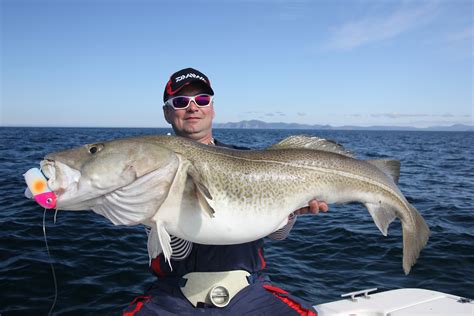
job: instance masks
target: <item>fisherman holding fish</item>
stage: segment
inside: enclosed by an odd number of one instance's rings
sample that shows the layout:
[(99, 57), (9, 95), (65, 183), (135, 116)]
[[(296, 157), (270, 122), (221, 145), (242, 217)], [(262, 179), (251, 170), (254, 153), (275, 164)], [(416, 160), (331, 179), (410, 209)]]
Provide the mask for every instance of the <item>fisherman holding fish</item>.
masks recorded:
[(401, 222), (403, 242), (403, 271), (408, 274), (428, 240), (431, 231), (420, 213), (409, 202), (397, 186), (400, 175), (400, 161), (391, 159), (361, 160), (337, 143), (313, 136), (293, 135), (262, 150), (242, 150), (221, 143), (212, 137), (213, 91), (207, 77), (194, 69), (185, 69), (173, 75), (165, 88), (164, 115), (178, 136), (162, 135), (147, 135), (94, 143), (46, 155), (40, 163), (41, 168), (24, 174), (30, 194), (42, 207), (60, 210), (91, 210), (103, 216), (116, 225), (145, 225), (148, 229), (147, 247), (152, 271), (159, 277), (152, 288), (130, 305), (127, 316), (137, 312), (143, 315), (181, 315), (207, 312), (213, 314), (311, 314), (304, 303), (293, 298), (286, 292), (272, 285), (264, 273), (263, 238), (268, 236), (278, 239), (285, 238), (294, 223), (295, 215), (327, 210), (327, 204), (309, 200), (316, 199), (331, 204), (357, 202), (364, 205), (382, 234), (387, 236), (390, 223), (397, 219)]
[[(125, 311), (123, 315), (184, 315), (208, 313), (214, 315), (316, 315), (310, 304), (292, 296), (285, 291), (273, 285), (264, 271), (266, 265), (263, 248), (263, 239), (236, 245), (207, 245), (194, 243), (171, 236), (172, 255), (169, 265), (162, 253), (151, 261), (151, 269), (158, 279), (144, 295), (136, 298)], [(222, 143), (212, 136), (212, 122), (215, 115), (213, 104), (214, 92), (207, 76), (195, 69), (187, 68), (174, 73), (165, 86), (163, 112), (166, 120), (172, 127), (176, 135), (191, 139), (202, 144), (238, 149), (248, 149)], [(298, 215), (307, 214), (316, 214), (320, 211), (327, 212), (328, 208), (327, 203), (311, 200), (306, 207), (297, 210), (290, 215), (286, 225), (273, 233), (268, 237), (278, 240), (284, 239), (292, 228)]]

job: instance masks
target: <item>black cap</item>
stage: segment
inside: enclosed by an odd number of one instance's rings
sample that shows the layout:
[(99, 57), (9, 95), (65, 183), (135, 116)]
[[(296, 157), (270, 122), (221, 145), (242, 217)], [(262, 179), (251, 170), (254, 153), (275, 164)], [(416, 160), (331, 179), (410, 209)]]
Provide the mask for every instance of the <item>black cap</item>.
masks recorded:
[(207, 76), (199, 71), (192, 68), (188, 68), (178, 71), (171, 75), (169, 80), (166, 85), (164, 93), (163, 100), (165, 102), (170, 98), (176, 95), (183, 87), (192, 83), (198, 82), (203, 84), (209, 91), (211, 95), (214, 95), (210, 82)]

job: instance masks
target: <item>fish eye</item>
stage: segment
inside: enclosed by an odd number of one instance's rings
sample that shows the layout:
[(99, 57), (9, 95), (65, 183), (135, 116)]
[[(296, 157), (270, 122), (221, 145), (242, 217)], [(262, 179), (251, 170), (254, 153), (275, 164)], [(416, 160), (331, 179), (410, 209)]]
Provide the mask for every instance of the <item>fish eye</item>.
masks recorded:
[(90, 154), (94, 154), (102, 150), (103, 148), (103, 144), (94, 144), (89, 146), (89, 152)]

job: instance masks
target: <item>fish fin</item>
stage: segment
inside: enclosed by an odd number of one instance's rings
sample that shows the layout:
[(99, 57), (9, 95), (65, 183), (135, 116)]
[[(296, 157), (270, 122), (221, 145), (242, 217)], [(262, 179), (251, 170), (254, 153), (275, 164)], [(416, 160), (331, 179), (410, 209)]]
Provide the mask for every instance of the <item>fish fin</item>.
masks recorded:
[(176, 260), (183, 260), (188, 257), (192, 249), (193, 243), (190, 241), (171, 235), (171, 242), (170, 242), (172, 249), (172, 254), (171, 259)]
[(166, 262), (168, 262), (171, 270), (172, 270), (171, 262), (170, 261), (172, 254), (172, 250), (170, 242), (171, 242), (171, 238), (166, 229), (163, 222), (157, 220), (156, 225), (157, 233), (159, 241), (160, 246), (162, 250)]
[(162, 251), (158, 235), (157, 227), (155, 226), (153, 227), (146, 227), (147, 236), (148, 236), (147, 246), (149, 257), (149, 263), (151, 266), (151, 260), (157, 257)]
[(401, 167), (400, 161), (396, 160), (382, 159), (378, 160), (366, 160), (368, 163), (373, 165), (379, 169), (392, 179), (397, 185), (399, 180), (400, 174), (400, 165)]
[(209, 191), (206, 186), (202, 183), (202, 180), (200, 175), (194, 166), (190, 165), (187, 170), (188, 175), (190, 176), (196, 186), (199, 190), (204, 196), (206, 198), (210, 200), (212, 200), (213, 199)]
[(188, 175), (192, 182), (194, 182), (196, 195), (201, 206), (204, 211), (213, 219), (215, 211), (211, 206), (208, 201), (213, 199), (207, 187), (203, 184), (200, 176), (196, 169), (191, 165), (190, 165), (187, 170)]
[(277, 143), (267, 148), (271, 150), (276, 149), (310, 149), (315, 150), (326, 151), (335, 153), (349, 157), (355, 158), (354, 154), (347, 150), (341, 145), (334, 141), (321, 138), (314, 136), (296, 135), (288, 137)]
[(215, 213), (215, 211), (204, 196), (203, 195), (199, 189), (196, 190), (196, 195), (201, 206), (201, 207), (207, 215), (208, 214), (210, 218), (213, 218)]
[(419, 213), (412, 205), (408, 204), (411, 213), (411, 217), (414, 221), (414, 227), (411, 225), (405, 225), (402, 220), (403, 238), (403, 268), (406, 275), (409, 273), (411, 268), (415, 263), (419, 255), (421, 250), (426, 244), (429, 238), (430, 234), (430, 230), (428, 226), (423, 218)]
[(388, 206), (381, 203), (365, 203), (365, 205), (372, 217), (376, 225), (383, 235), (387, 236), (388, 232), (388, 228), (391, 222), (397, 217), (394, 209)]

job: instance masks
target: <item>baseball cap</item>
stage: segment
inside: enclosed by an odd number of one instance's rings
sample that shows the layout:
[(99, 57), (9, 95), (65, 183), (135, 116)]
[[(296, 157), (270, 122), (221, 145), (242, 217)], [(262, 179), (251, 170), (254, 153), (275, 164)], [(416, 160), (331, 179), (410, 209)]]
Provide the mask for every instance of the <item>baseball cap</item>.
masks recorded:
[(189, 84), (198, 82), (202, 84), (206, 88), (209, 90), (209, 94), (214, 95), (210, 82), (207, 76), (195, 69), (191, 68), (186, 68), (176, 72), (171, 75), (169, 80), (166, 85), (164, 92), (163, 101), (166, 102), (170, 98), (174, 96), (184, 87)]

